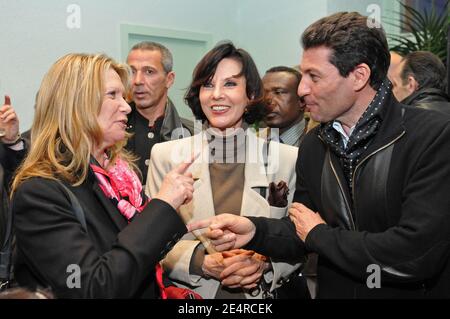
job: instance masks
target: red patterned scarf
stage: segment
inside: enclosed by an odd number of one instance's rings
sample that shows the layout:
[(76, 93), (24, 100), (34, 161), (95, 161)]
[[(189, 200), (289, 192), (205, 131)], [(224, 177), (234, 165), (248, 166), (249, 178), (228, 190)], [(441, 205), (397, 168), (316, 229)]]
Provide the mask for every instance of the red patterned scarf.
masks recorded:
[(140, 213), (144, 209), (148, 202), (146, 196), (142, 194), (142, 185), (136, 173), (120, 158), (118, 158), (115, 164), (106, 171), (106, 170), (99, 166), (91, 163), (91, 167), (95, 174), (99, 183), (99, 185), (105, 195), (113, 201), (123, 216), (130, 222), (136, 213), (136, 212)]

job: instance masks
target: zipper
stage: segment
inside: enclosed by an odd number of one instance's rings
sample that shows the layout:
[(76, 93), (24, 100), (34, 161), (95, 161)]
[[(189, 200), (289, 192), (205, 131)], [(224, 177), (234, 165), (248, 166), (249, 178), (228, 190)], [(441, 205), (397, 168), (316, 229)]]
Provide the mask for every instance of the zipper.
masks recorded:
[(357, 164), (353, 173), (352, 184), (352, 197), (354, 206), (356, 207), (355, 187), (355, 183), (356, 173), (359, 167), (371, 157), (380, 151), (390, 146), (400, 139), (405, 133), (405, 131), (403, 131), (399, 136), (387, 144), (377, 149), (370, 154), (366, 157), (359, 163)]

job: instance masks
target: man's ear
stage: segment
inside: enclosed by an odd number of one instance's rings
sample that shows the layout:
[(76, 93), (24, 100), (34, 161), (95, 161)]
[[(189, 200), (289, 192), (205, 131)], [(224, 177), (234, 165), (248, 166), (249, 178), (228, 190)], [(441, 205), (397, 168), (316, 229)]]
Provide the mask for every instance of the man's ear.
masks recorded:
[(364, 63), (358, 64), (352, 72), (354, 78), (354, 82), (353, 86), (355, 91), (359, 91), (366, 87), (368, 84), (370, 80), (371, 72), (370, 68), (367, 64)]
[(410, 94), (411, 94), (418, 90), (419, 88), (419, 84), (416, 80), (412, 75), (408, 75), (408, 80), (407, 89)]
[(166, 84), (166, 88), (169, 89), (173, 84), (175, 79), (175, 75), (174, 71), (172, 71), (167, 74)]

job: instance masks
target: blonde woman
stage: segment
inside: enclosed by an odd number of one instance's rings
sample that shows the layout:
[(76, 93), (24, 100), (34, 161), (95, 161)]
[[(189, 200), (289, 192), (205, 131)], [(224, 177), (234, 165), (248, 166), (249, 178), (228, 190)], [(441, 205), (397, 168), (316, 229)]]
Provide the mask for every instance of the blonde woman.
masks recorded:
[[(128, 84), (128, 69), (103, 55), (69, 54), (58, 60), (44, 77), (40, 88), (32, 131), (32, 146), (13, 183), (13, 211), (15, 218), (18, 257), (15, 263), (15, 275), (18, 283), (31, 289), (38, 287), (50, 288), (57, 298), (158, 298), (160, 294), (155, 277), (155, 267), (171, 245), (187, 231), (176, 211), (181, 204), (189, 201), (192, 196), (192, 177), (184, 172), (190, 164), (181, 165), (167, 175), (162, 184), (159, 192), (149, 201), (142, 191), (142, 186), (129, 156), (123, 149), (126, 139), (127, 114), (131, 111), (123, 97)], [(77, 204), (81, 207), (84, 223), (77, 212)], [(75, 196), (75, 202), (70, 194)]]
[[(152, 195), (157, 193), (165, 175), (193, 150), (195, 154), (201, 154), (190, 168), (196, 180), (193, 202), (180, 208), (186, 223), (224, 213), (249, 216), (262, 216), (278, 218), (286, 216), (294, 191), (297, 148), (275, 142), (267, 143), (258, 137), (248, 126), (264, 116), (264, 106), (260, 103), (263, 97), (262, 83), (254, 62), (245, 50), (235, 48), (232, 43), (221, 43), (206, 54), (194, 70), (192, 83), (186, 95), (186, 100), (197, 119), (204, 122), (204, 130), (193, 137), (159, 144), (152, 149), (146, 190)], [(301, 265), (296, 261), (287, 263), (269, 259), (249, 251), (237, 250), (220, 254), (207, 249), (208, 244), (188, 233), (164, 259), (163, 264), (170, 278), (184, 287), (190, 287), (206, 298), (256, 298), (269, 297)], [(284, 193), (278, 201), (274, 200), (276, 185)], [(286, 194), (287, 187), (291, 191)]]

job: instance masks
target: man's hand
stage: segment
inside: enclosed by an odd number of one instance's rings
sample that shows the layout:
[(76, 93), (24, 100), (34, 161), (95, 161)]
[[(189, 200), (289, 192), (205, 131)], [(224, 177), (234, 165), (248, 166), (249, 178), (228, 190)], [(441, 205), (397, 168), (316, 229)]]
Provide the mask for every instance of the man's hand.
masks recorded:
[(247, 218), (240, 216), (229, 214), (221, 214), (210, 218), (190, 223), (187, 225), (188, 231), (192, 232), (193, 231), (209, 227), (209, 230), (203, 234), (206, 237), (211, 240), (211, 243), (217, 251), (225, 251), (243, 247), (245, 245), (252, 239), (255, 233), (256, 229), (255, 225)]
[(297, 234), (302, 241), (305, 242), (306, 238), (311, 230), (315, 227), (320, 224), (326, 224), (319, 214), (314, 212), (302, 204), (298, 203), (293, 203), (289, 211), (289, 216), (291, 220), (295, 225)]
[(17, 140), (17, 138), (19, 135), (19, 121), (17, 115), (15, 111), (11, 105), (11, 101), (9, 96), (5, 95), (4, 103), (0, 109), (0, 126), (4, 131), (4, 135), (1, 139), (2, 143), (10, 144)]

